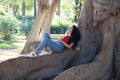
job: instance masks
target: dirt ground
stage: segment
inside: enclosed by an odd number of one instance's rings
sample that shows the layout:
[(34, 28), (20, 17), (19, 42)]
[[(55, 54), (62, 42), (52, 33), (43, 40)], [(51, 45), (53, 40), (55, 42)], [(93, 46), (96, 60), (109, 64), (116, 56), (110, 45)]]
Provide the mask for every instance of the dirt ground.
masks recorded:
[(7, 60), (11, 58), (18, 57), (20, 54), (21, 50), (13, 49), (0, 49), (0, 62), (6, 60)]
[[(0, 62), (5, 60), (9, 60), (8, 59), (20, 56), (20, 53), (22, 49), (21, 50), (19, 49), (0, 49)], [(22, 45), (20, 44), (24, 45), (26, 41), (26, 37), (24, 36), (18, 36), (20, 35), (16, 36), (15, 35), (14, 40), (18, 41), (19, 42), (15, 45), (20, 45), (18, 44)]]

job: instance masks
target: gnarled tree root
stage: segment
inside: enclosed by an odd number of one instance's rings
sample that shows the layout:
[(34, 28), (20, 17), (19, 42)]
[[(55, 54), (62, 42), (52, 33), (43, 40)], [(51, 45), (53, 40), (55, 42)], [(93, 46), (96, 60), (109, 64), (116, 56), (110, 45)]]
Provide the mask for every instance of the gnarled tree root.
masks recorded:
[(60, 53), (54, 54), (38, 57), (20, 57), (8, 60), (9, 61), (1, 62), (0, 65), (0, 80), (24, 80), (28, 79), (29, 80), (33, 80), (37, 78), (43, 78), (52, 77), (56, 75), (58, 75), (58, 73), (62, 72), (64, 68), (74, 56), (76, 54), (72, 51), (74, 50), (66, 50)]
[(92, 63), (81, 65), (74, 67), (71, 68), (61, 73), (54, 79), (52, 80), (111, 80), (112, 75), (112, 71), (113, 57), (113, 43), (112, 39), (111, 32), (106, 32), (105, 36), (104, 34), (103, 45), (102, 50), (101, 50), (96, 59), (96, 61), (95, 59)]

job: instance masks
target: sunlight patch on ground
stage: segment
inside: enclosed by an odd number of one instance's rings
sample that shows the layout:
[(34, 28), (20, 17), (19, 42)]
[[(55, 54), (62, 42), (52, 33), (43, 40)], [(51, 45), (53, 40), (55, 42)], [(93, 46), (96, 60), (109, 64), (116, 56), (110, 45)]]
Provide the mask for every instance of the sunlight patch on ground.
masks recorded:
[(21, 54), (20, 53), (21, 50), (11, 49), (3, 49), (5, 50), (1, 49), (0, 50), (0, 61), (8, 60), (9, 59), (17, 57)]

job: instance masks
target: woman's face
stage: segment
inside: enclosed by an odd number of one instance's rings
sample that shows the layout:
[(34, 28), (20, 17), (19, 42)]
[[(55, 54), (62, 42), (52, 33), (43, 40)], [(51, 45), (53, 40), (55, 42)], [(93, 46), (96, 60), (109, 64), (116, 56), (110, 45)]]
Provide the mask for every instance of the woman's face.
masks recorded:
[(68, 30), (69, 33), (71, 34), (73, 30), (73, 27), (70, 27)]

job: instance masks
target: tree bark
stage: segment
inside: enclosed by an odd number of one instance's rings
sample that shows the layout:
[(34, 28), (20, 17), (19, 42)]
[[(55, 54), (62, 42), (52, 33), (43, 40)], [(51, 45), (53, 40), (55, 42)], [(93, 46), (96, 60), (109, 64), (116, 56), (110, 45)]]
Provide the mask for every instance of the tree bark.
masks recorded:
[(22, 1), (22, 16), (25, 16), (25, 3), (26, 2)]
[(34, 19), (36, 16), (36, 11), (37, 13), (36, 6), (36, 0), (34, 0)]
[(112, 70), (113, 66), (112, 68), (113, 62), (113, 39), (112, 41), (113, 36), (111, 36), (111, 34), (113, 30), (113, 28), (110, 29), (106, 32), (104, 36), (102, 49), (96, 57), (92, 62), (88, 64), (80, 65), (73, 67), (61, 73), (56, 77), (52, 80), (111, 80), (112, 76), (112, 72), (113, 68)]
[(13, 5), (13, 16), (17, 16), (16, 15), (18, 11), (18, 5)]
[(53, 0), (53, 3), (52, 1), (48, 14), (47, 12), (47, 17), (44, 24), (43, 23), (40, 35), (40, 38), (39, 39), (41, 40), (45, 32), (46, 32), (50, 33), (50, 29), (53, 16), (57, 6), (60, 2), (60, 0)]
[(41, 78), (46, 78), (53, 77), (57, 75), (64, 70), (65, 67), (75, 55), (75, 52), (73, 55), (73, 50), (66, 50), (60, 53), (48, 55), (36, 57), (31, 57), (33, 58), (22, 56), (24, 57), (19, 57), (5, 61), (1, 62), (0, 65), (0, 80), (37, 80), (38, 78), (43, 79)]
[[(85, 0), (84, 5), (82, 10), (81, 15), (78, 21), (79, 28), (81, 32), (82, 35), (82, 39), (79, 46), (80, 46), (80, 50), (79, 52), (76, 56), (68, 66), (70, 67), (77, 66), (66, 71), (62, 73), (53, 80), (109, 80), (113, 79), (111, 77), (113, 72), (112, 69), (113, 63), (112, 65), (113, 59), (114, 56), (115, 75), (116, 80), (120, 80), (120, 65), (119, 61), (120, 47), (120, 26), (119, 28), (120, 22), (120, 18), (119, 20), (120, 14), (120, 1), (118, 0)], [(94, 58), (98, 53), (99, 57), (97, 61), (91, 63), (89, 62), (93, 61)], [(105, 35), (106, 33), (110, 35), (107, 35), (107, 38), (105, 38)], [(81, 64), (85, 64), (87, 65), (76, 66), (79, 65)], [(91, 75), (91, 74), (95, 74), (96, 75)], [(87, 63), (90, 63), (90, 64), (86, 64)], [(115, 56), (112, 55), (115, 54)], [(107, 46), (104, 46), (105, 45)], [(102, 59), (99, 59), (100, 58)], [(104, 75), (101, 75), (102, 74)]]
[(49, 10), (50, 6), (49, 0), (39, 0), (38, 5), (38, 12), (35, 19), (33, 26), (29, 34), (28, 39), (23, 50), (22, 50), (21, 54), (27, 54), (27, 53), (29, 49), (28, 50), (29, 44), (30, 44), (36, 41), (39, 34), (41, 28), (45, 20), (46, 17), (47, 19), (47, 14)]
[[(38, 2), (38, 12), (32, 28), (28, 37), (28, 39), (24, 48), (22, 52), (20, 53), (23, 54), (27, 54), (29, 51), (29, 45), (37, 40), (37, 41), (41, 40), (42, 37), (45, 32), (51, 33), (50, 32), (50, 23), (51, 25), (53, 15), (56, 8), (59, 2), (59, 0), (52, 0), (54, 1), (50, 4), (49, 0), (44, 1), (46, 0), (41, 1), (43, 0), (39, 1)], [(44, 12), (41, 11), (42, 9), (43, 11)], [(40, 32), (40, 37), (39, 35)], [(45, 8), (47, 9), (44, 9)]]

